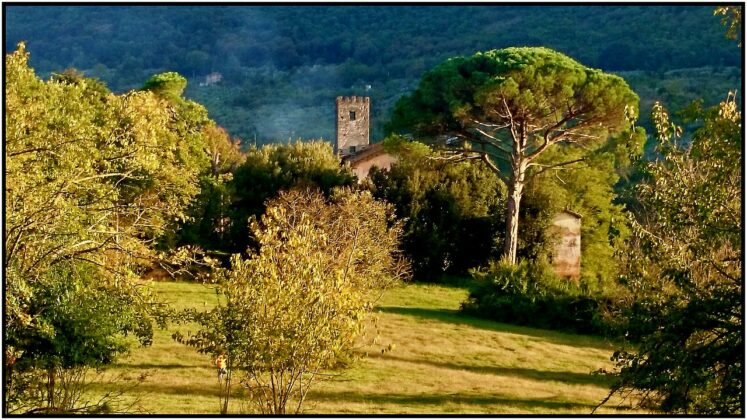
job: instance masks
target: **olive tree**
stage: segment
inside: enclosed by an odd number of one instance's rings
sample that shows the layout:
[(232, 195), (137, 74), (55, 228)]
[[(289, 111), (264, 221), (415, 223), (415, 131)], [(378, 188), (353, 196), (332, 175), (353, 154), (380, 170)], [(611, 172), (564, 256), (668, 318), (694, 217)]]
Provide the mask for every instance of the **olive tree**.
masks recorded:
[(610, 134), (620, 132), (637, 116), (638, 98), (622, 78), (583, 66), (565, 55), (546, 48), (507, 48), (478, 53), (470, 57), (451, 58), (425, 74), (414, 92), (400, 99), (395, 107), (392, 121), (388, 125), (388, 131), (410, 132), (415, 135), (437, 140), (449, 150), (445, 159), (456, 161), (481, 159), (501, 178), (508, 188), (504, 255), (512, 263), (516, 261), (520, 206), (525, 187), (534, 177), (547, 171), (565, 169), (584, 160), (580, 158), (548, 161), (542, 159), (543, 153), (550, 148), (573, 144), (595, 149)]

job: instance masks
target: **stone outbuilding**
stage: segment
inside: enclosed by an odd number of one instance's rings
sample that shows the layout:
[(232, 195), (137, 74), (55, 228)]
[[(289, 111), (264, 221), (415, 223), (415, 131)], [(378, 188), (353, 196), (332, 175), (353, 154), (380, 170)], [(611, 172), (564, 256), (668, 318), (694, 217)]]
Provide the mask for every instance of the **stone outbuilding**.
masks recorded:
[(361, 182), (368, 177), (369, 172), (374, 166), (384, 169), (390, 169), (392, 164), (396, 161), (396, 157), (386, 152), (380, 143), (370, 145), (370, 97), (363, 97), (354, 96), (350, 97), (336, 97), (336, 134), (335, 153), (340, 155), (344, 164), (348, 164)]
[(554, 237), (555, 241), (552, 251), (551, 260), (554, 271), (559, 276), (578, 280), (580, 276), (581, 260), (581, 224), (582, 216), (570, 210), (566, 209), (555, 215), (550, 228), (550, 233)]

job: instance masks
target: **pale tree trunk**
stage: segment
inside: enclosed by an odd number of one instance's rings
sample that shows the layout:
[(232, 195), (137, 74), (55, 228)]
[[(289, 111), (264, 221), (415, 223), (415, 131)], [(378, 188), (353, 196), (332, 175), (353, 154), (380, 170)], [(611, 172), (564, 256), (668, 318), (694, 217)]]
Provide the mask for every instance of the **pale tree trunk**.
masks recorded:
[(512, 173), (509, 179), (508, 186), (508, 198), (506, 212), (506, 235), (504, 243), (504, 256), (510, 264), (515, 264), (517, 259), (519, 216), (521, 200), (525, 183), (526, 168), (526, 164), (518, 158), (513, 165)]
[[(546, 171), (583, 161), (585, 157), (551, 165), (534, 163), (532, 161), (553, 145), (566, 140), (581, 141), (595, 137), (583, 131), (592, 126), (593, 119), (578, 121), (571, 127), (565, 127), (566, 123), (583, 114), (580, 110), (569, 109), (568, 113), (551, 125), (540, 127), (530, 124), (524, 116), (517, 118), (513, 115), (512, 110), (507, 101), (503, 99), (503, 109), (496, 109), (496, 113), (505, 123), (497, 124), (472, 120), (476, 124), (472, 127), (480, 136), (475, 139), (483, 146), (481, 150), (473, 150), (469, 145), (460, 151), (466, 159), (482, 159), (500, 178), (508, 188), (506, 215), (506, 226), (503, 255), (509, 264), (516, 264), (517, 258), (520, 207), (524, 188), (527, 182), (527, 169), (531, 166), (542, 168), (531, 174), (531, 178)], [(510, 151), (504, 140), (494, 134), (498, 131), (509, 127), (511, 139)], [(490, 158), (495, 157), (509, 163), (512, 172), (505, 174)], [(542, 135), (542, 143), (530, 152), (528, 148), (530, 135), (537, 139)], [(469, 130), (457, 136), (469, 140), (475, 140)], [(498, 150), (493, 154), (487, 151), (485, 145), (492, 145)]]
[(512, 138), (512, 149), (510, 154), (511, 174), (505, 179), (508, 189), (508, 197), (506, 211), (506, 235), (504, 243), (504, 257), (511, 265), (516, 264), (517, 258), (520, 207), (525, 183), (526, 172), (529, 162), (524, 155), (524, 151), (527, 146), (527, 136), (526, 121), (516, 121), (513, 116), (509, 106), (504, 99), (505, 110), (510, 122), (510, 130)]

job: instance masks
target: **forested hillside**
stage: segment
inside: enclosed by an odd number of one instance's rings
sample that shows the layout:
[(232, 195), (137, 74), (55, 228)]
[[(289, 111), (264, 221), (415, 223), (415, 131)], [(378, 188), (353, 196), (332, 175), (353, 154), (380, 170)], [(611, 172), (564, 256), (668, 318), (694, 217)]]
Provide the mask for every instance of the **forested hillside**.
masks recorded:
[[(246, 143), (282, 141), (292, 138), (332, 138), (334, 129), (334, 96), (355, 94), (372, 96), (373, 139), (380, 139), (395, 99), (414, 88), (422, 73), (448, 57), (508, 46), (546, 46), (568, 54), (585, 64), (623, 75), (641, 97), (643, 110), (656, 99), (663, 99), (675, 109), (700, 96), (709, 104), (720, 101), (724, 92), (740, 85), (741, 63), (740, 50), (723, 39), (723, 30), (711, 7), (653, 6), (554, 6), (426, 6), (347, 6), (343, 7), (297, 6), (234, 7), (184, 6), (143, 7), (133, 6), (6, 7), (6, 51), (12, 51), (19, 40), (26, 40), (32, 65), (43, 77), (71, 66), (100, 79), (116, 92), (140, 87), (153, 73), (177, 71), (190, 81), (185, 95), (206, 105), (212, 118)], [(223, 79), (213, 85), (199, 86), (211, 72), (220, 72)]]
[[(140, 414), (569, 414), (744, 415), (743, 147), (743, 6), (671, 7), (425, 6), (116, 6), (5, 7), (4, 124), (3, 415)], [(345, 156), (332, 149), (336, 95), (371, 95), (375, 148)], [(340, 113), (342, 144), (359, 146), (358, 100)]]

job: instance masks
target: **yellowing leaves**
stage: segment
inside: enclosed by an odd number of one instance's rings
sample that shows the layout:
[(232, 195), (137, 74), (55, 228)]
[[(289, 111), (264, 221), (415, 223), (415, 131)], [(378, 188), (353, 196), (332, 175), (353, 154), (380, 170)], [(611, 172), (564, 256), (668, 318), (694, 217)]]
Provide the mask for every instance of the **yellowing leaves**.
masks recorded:
[[(388, 225), (390, 207), (374, 200), (368, 193), (338, 190), (328, 202), (319, 192), (295, 190), (283, 193), (269, 203), (265, 215), (251, 223), (251, 232), (260, 244), (259, 251), (246, 259), (233, 255), (230, 269), (215, 272), (226, 302), (201, 319), (202, 329), (190, 343), (202, 351), (227, 353), (235, 371), (240, 372), (242, 384), (253, 384), (246, 387), (257, 410), (264, 413), (285, 413), (287, 404), (293, 404), (292, 410), (299, 410), (309, 388), (319, 373), (335, 364), (342, 355), (349, 355), (362, 332), (364, 319), (378, 295), (377, 290), (390, 285), (406, 275), (407, 267), (398, 254), (397, 247), (401, 228), (398, 224)], [(219, 344), (204, 347), (205, 339)]]
[[(25, 346), (36, 351), (34, 359), (18, 362), (32, 368), (48, 361), (68, 360), (67, 365), (90, 363), (78, 356), (94, 348), (101, 353), (97, 360), (109, 361), (124, 348), (119, 343), (121, 333), (133, 333), (146, 344), (152, 335), (153, 309), (139, 311), (151, 302), (146, 293), (134, 286), (135, 272), (154, 255), (151, 245), (164, 231), (172, 219), (182, 218), (185, 205), (197, 191), (196, 177), (201, 167), (191, 164), (201, 158), (184, 159), (203, 138), (191, 138), (192, 143), (185, 142), (175, 129), (172, 118), (181, 118), (184, 125), (201, 128), (202, 121), (194, 122), (180, 114), (174, 115), (168, 103), (148, 91), (116, 95), (74, 73), (42, 82), (28, 66), (28, 56), (22, 43), (17, 51), (6, 56), (6, 183), (5, 263), (7, 272), (5, 340), (23, 354)], [(100, 332), (78, 346), (39, 345), (36, 340), (45, 340), (71, 333), (74, 323), (57, 323), (61, 318), (97, 314), (91, 329)], [(68, 302), (72, 294), (85, 301), (79, 307)]]

